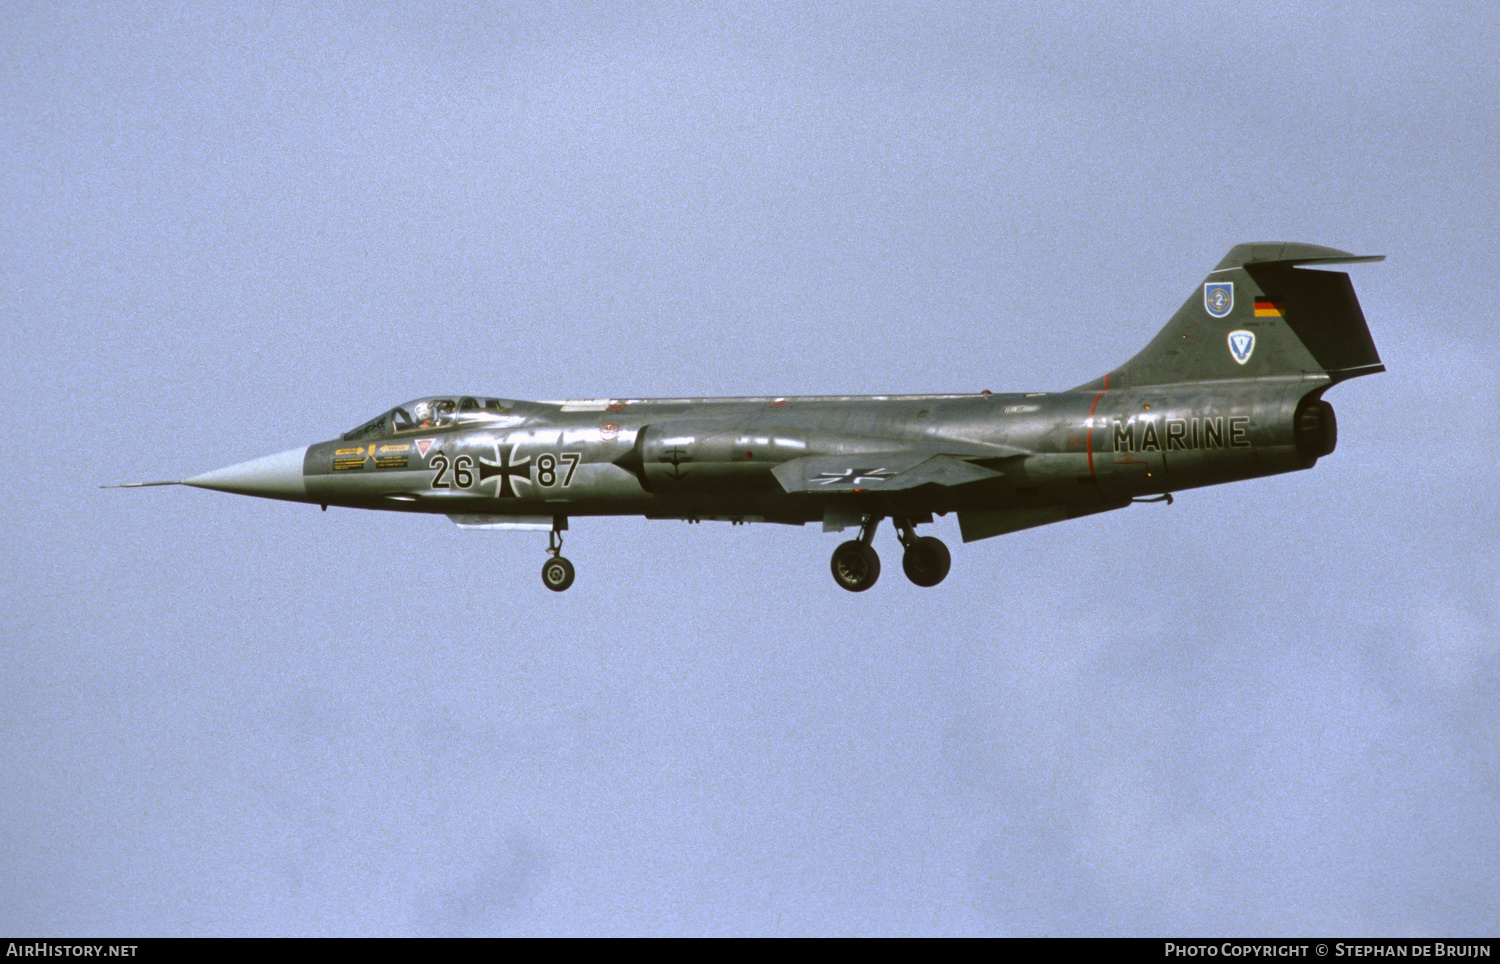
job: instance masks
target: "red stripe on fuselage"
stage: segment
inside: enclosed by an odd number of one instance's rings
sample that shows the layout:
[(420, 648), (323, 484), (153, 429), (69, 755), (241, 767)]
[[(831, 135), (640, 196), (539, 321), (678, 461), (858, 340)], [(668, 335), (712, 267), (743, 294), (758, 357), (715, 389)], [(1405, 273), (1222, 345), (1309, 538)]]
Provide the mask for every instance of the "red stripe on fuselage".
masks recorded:
[[(1092, 438), (1094, 427), (1094, 416), (1099, 400), (1106, 391), (1100, 391), (1096, 395), (1091, 406), (1089, 417), (1089, 422), (1086, 434), (1086, 447), (1090, 476), (1096, 478), (1092, 448)], [(1106, 390), (1107, 388), (1107, 375), (1106, 377)]]

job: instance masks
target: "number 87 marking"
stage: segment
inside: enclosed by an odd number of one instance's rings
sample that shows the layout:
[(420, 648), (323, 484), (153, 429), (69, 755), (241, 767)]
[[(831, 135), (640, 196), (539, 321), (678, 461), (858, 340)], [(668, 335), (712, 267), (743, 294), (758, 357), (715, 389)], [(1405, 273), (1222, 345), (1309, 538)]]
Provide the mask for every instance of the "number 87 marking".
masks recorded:
[(566, 464), (565, 474), (561, 481), (563, 487), (569, 487), (582, 456), (578, 453), (564, 453), (559, 456), (547, 452), (538, 456), (536, 460), (536, 482), (539, 486), (550, 487), (558, 484), (558, 463), (559, 459)]

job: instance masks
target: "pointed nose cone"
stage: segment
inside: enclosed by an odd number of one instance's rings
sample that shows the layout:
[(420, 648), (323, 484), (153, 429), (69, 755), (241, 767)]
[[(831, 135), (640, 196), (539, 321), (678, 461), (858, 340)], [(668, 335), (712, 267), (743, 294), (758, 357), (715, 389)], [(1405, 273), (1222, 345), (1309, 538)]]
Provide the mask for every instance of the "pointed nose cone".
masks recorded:
[(186, 480), (183, 484), (196, 487), (238, 494), (270, 498), (305, 501), (307, 493), (303, 470), (307, 447), (299, 448), (252, 460), (202, 474)]

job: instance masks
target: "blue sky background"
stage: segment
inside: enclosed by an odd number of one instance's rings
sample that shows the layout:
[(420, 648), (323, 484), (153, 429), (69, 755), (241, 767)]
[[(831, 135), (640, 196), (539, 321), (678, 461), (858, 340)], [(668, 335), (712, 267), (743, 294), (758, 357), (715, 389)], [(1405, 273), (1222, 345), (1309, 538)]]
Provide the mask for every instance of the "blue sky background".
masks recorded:
[[(282, 5), (6, 4), (0, 12), (0, 393), (6, 447), (0, 666), (0, 933), (75, 935), (790, 934), (1493, 935), (1500, 931), (1500, 600), (1496, 463), (1500, 15), (1491, 3), (1251, 3), (1234, 4), (758, 4)], [(877, 537), (889, 572), (870, 593), (847, 595), (827, 575), (835, 537), (808, 528), (575, 519), (568, 541), (578, 583), (563, 596), (542, 588), (540, 534), (461, 532), (444, 520), (280, 504), (187, 489), (99, 490), (100, 483), (185, 476), (332, 436), (411, 396), (452, 392), (533, 398), (1063, 389), (1093, 378), (1142, 347), (1232, 244), (1291, 239), (1390, 257), (1350, 269), (1389, 372), (1334, 389), (1341, 444), (1314, 469), (961, 547), (951, 518), (933, 529), (956, 549), (953, 575), (934, 591), (901, 580), (890, 530)]]

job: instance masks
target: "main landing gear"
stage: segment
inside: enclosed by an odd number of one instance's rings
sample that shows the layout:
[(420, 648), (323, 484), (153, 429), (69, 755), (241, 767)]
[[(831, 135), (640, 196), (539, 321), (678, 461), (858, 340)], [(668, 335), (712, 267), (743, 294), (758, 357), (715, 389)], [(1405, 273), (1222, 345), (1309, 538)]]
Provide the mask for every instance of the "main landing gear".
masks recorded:
[[(871, 543), (876, 529), (882, 520), (880, 516), (867, 516), (862, 524), (860, 538), (840, 544), (831, 557), (831, 572), (839, 586), (851, 592), (861, 592), (873, 586), (880, 574), (880, 560)], [(898, 537), (904, 549), (902, 564), (908, 579), (918, 586), (933, 587), (943, 581), (951, 567), (951, 555), (944, 543), (933, 537), (919, 537), (906, 518), (893, 518)]]
[(834, 579), (843, 588), (852, 592), (861, 592), (873, 586), (880, 573), (880, 560), (871, 543), (877, 526), (881, 520), (876, 516), (867, 516), (862, 524), (860, 538), (842, 543), (834, 552), (831, 559), (831, 568)]
[(573, 564), (560, 554), (563, 541), (561, 529), (555, 526), (549, 535), (548, 553), (550, 557), (542, 568), (542, 581), (547, 588), (555, 592), (565, 591), (574, 583), (575, 571)]

